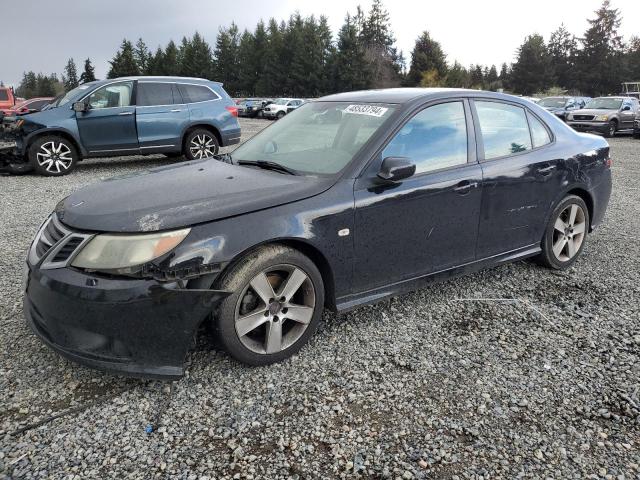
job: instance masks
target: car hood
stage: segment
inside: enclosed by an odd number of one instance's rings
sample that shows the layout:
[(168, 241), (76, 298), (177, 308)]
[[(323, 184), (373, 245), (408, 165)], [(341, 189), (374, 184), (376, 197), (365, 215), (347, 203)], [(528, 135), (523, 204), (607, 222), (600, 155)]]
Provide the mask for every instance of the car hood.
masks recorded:
[(316, 195), (326, 190), (334, 183), (334, 179), (290, 175), (251, 167), (236, 166), (214, 160), (200, 160), (149, 170), (130, 176), (111, 179), (84, 188), (66, 198), (57, 206), (56, 211), (61, 221), (70, 227), (81, 230), (109, 232), (146, 232), (175, 229), (251, 212), (292, 202)]
[(563, 113), (566, 111), (565, 108), (561, 107), (542, 107), (546, 110), (552, 113)]

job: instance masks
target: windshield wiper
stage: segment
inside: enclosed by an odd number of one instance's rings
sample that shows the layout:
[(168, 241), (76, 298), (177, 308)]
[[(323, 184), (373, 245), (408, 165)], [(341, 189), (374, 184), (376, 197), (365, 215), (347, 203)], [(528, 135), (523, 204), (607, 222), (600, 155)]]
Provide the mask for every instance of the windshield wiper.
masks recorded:
[(265, 169), (277, 171), (288, 174), (293, 175), (300, 175), (297, 171), (273, 161), (260, 160), (256, 161), (239, 160), (236, 164), (241, 165), (256, 166)]

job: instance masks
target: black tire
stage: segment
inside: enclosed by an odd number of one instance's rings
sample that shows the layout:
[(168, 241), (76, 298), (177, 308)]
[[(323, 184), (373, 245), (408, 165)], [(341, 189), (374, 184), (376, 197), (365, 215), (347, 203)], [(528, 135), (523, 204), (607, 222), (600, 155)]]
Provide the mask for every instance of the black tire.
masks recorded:
[(194, 160), (198, 159), (209, 158), (218, 153), (219, 149), (219, 142), (215, 134), (209, 130), (202, 128), (196, 128), (188, 133), (185, 137), (183, 144), (183, 154), (187, 160)]
[(633, 134), (633, 138), (636, 139), (640, 139), (640, 130), (634, 130)]
[(278, 120), (282, 119), (285, 115), (285, 112), (281, 111), (279, 111), (276, 115), (276, 119)]
[[(217, 289), (234, 292), (220, 304), (214, 317), (214, 327), (219, 342), (232, 357), (245, 364), (256, 366), (267, 365), (288, 358), (299, 350), (314, 333), (321, 319), (324, 302), (324, 287), (322, 277), (316, 265), (307, 257), (297, 250), (281, 245), (269, 245), (257, 249), (249, 253), (231, 268), (216, 284)], [(247, 290), (252, 281), (270, 268), (279, 268), (284, 266), (293, 267), (302, 271), (307, 277), (299, 292), (304, 289), (311, 290), (311, 284), (314, 295), (314, 304), (311, 318), (299, 337), (297, 332), (292, 331), (301, 324), (286, 318), (286, 308), (276, 312), (272, 319), (269, 307), (264, 314), (270, 317), (262, 325), (251, 331), (260, 338), (265, 337), (265, 352), (258, 353), (247, 346), (236, 330), (236, 315), (245, 304)], [(287, 330), (294, 333), (293, 338), (297, 338), (290, 345), (275, 353), (267, 353), (267, 329), (275, 322), (280, 321), (283, 341)], [(250, 310), (260, 312), (264, 304), (254, 296), (261, 305)], [(286, 278), (280, 286), (273, 289), (276, 291), (286, 283)], [(284, 317), (278, 320), (277, 315)], [(262, 328), (264, 333), (259, 332)]]
[(63, 137), (55, 135), (48, 135), (36, 139), (29, 147), (27, 155), (30, 164), (37, 173), (44, 176), (61, 176), (69, 174), (75, 167), (79, 159), (77, 150), (73, 143)]
[(607, 129), (604, 133), (604, 137), (609, 138), (614, 137), (616, 132), (618, 128), (618, 124), (616, 120), (610, 120)]
[[(583, 199), (575, 195), (568, 195), (555, 207), (551, 215), (545, 231), (541, 246), (543, 250), (536, 259), (541, 265), (558, 270), (564, 270), (572, 266), (577, 260), (585, 246), (588, 234), (590, 222), (589, 211), (587, 206)], [(561, 244), (564, 237), (564, 246), (567, 242), (566, 235), (570, 235), (571, 239), (576, 238), (580, 234), (575, 234), (573, 227), (569, 228), (569, 225), (565, 225), (565, 234), (563, 235), (556, 227), (556, 220), (563, 220), (565, 212), (575, 205), (579, 207), (583, 217), (580, 223), (584, 223), (583, 231), (579, 246), (575, 250), (573, 254), (569, 258), (569, 254), (563, 254), (559, 256), (554, 252), (554, 244), (558, 245), (559, 240)], [(567, 249), (563, 248), (560, 252), (571, 252)], [(578, 221), (573, 223), (578, 226)]]

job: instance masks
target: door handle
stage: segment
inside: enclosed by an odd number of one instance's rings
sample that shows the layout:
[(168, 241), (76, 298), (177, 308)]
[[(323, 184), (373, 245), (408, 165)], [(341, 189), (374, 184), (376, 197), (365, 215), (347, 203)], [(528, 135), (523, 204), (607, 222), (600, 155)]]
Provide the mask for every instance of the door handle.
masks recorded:
[(542, 167), (537, 169), (538, 172), (543, 175), (547, 175), (551, 173), (556, 167), (555, 165), (548, 165), (550, 166)]
[(177, 112), (181, 112), (181, 109), (173, 109), (170, 111), (174, 113)]
[(118, 114), (121, 116), (132, 115), (133, 115), (133, 112), (122, 112)]
[(465, 181), (461, 181), (457, 186), (452, 189), (459, 194), (464, 195), (468, 193), (472, 189), (470, 188), (474, 188), (478, 186), (478, 182), (470, 182), (466, 180)]

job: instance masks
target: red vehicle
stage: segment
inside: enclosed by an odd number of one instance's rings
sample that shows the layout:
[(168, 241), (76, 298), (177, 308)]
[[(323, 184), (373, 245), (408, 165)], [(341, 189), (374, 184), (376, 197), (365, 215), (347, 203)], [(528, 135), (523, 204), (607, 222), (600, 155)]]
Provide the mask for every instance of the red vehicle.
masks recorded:
[(0, 109), (3, 114), (7, 116), (21, 115), (40, 111), (47, 105), (53, 101), (55, 97), (36, 97), (17, 103), (10, 108), (4, 108)]
[(8, 87), (0, 86), (0, 110), (10, 109), (15, 106), (16, 100), (14, 94), (13, 89)]

